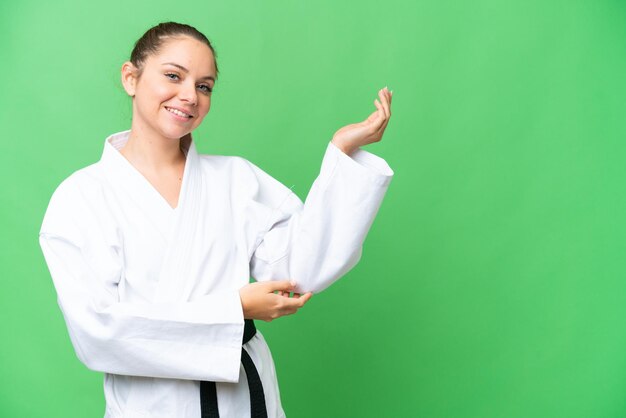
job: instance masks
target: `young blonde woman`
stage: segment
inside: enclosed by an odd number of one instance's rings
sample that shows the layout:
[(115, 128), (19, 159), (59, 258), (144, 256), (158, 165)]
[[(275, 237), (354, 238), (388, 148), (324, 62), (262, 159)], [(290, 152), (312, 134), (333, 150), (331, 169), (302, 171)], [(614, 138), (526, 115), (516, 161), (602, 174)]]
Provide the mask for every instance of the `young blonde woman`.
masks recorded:
[(106, 417), (284, 417), (273, 361), (264, 338), (254, 327), (253, 319), (270, 320), (298, 311), (310, 298), (347, 272), (359, 260), (362, 244), (393, 174), (384, 161), (359, 147), (380, 140), (390, 117), (391, 94), (387, 89), (379, 90), (376, 111), (363, 122), (343, 127), (334, 136), (322, 160), (321, 171), (303, 204), (291, 191), (245, 159), (198, 154), (191, 135), (209, 111), (218, 72), (213, 48), (205, 36), (191, 26), (170, 22), (152, 27), (138, 40), (129, 60), (121, 68), (122, 84), (132, 100), (133, 117), (130, 130), (107, 137), (100, 161), (74, 173), (57, 188), (50, 202), (40, 233), (40, 241), (76, 353), (85, 366), (105, 373)]

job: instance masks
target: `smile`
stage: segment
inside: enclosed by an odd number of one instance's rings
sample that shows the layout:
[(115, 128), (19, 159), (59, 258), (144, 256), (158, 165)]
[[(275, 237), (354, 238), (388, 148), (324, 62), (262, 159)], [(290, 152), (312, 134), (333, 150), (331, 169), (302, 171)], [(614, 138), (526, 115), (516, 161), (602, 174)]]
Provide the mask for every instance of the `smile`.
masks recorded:
[(171, 113), (178, 116), (187, 118), (189, 119), (193, 117), (193, 116), (189, 114), (184, 112), (177, 109), (171, 108), (166, 106), (165, 108)]

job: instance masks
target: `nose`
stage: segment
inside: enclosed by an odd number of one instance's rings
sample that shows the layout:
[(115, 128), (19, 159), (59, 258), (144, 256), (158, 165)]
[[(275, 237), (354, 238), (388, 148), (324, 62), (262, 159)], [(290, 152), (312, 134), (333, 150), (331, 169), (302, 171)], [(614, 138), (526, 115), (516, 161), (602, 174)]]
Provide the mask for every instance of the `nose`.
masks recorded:
[(196, 87), (194, 83), (186, 83), (180, 87), (179, 96), (180, 100), (186, 102), (193, 106), (197, 105), (197, 99), (198, 99)]

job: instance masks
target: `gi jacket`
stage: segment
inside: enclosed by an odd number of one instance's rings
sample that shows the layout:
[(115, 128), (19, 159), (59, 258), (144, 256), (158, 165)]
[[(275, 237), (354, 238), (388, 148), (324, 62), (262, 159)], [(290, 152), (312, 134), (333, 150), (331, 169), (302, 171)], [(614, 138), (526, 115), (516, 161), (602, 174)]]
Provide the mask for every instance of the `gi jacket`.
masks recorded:
[[(129, 131), (115, 134), (106, 139), (101, 161), (71, 174), (54, 192), (41, 227), (40, 242), (54, 282), (73, 345), (80, 360), (90, 369), (105, 372), (106, 417), (200, 417), (199, 380), (216, 381), (220, 417), (249, 417), (249, 398), (246, 379), (240, 364), (243, 316), (238, 290), (250, 280), (295, 279), (299, 291), (321, 291), (353, 267), (360, 257), (362, 244), (382, 200), (393, 173), (383, 160), (360, 149), (349, 157), (330, 143), (323, 159), (321, 170), (311, 189), (304, 205), (290, 190), (246, 160), (236, 157), (198, 155), (193, 141), (189, 143), (178, 206), (174, 209), (119, 152), (128, 139)], [(262, 379), (269, 417), (284, 417), (271, 353), (260, 332), (245, 345)]]

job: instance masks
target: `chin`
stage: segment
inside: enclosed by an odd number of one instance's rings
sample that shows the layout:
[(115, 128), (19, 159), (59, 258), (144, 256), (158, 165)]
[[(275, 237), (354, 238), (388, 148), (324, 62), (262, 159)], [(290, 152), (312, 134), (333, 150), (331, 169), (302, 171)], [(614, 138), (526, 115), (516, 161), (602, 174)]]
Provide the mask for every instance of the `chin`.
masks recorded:
[(175, 140), (179, 139), (192, 132), (192, 129), (173, 129), (169, 128), (171, 129), (162, 129), (161, 131), (163, 136), (166, 138), (170, 139)]
[(199, 124), (195, 124), (191, 125), (166, 124), (160, 125), (160, 130), (163, 136), (167, 138), (178, 139), (183, 137), (186, 135), (191, 133), (197, 128)]

